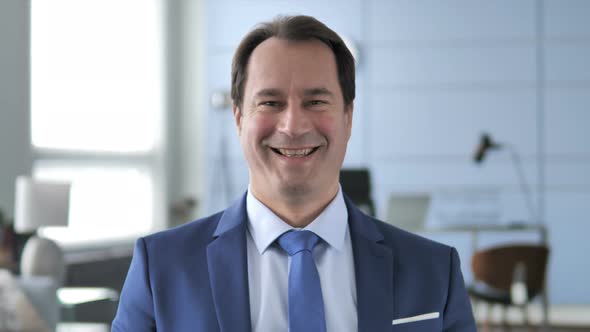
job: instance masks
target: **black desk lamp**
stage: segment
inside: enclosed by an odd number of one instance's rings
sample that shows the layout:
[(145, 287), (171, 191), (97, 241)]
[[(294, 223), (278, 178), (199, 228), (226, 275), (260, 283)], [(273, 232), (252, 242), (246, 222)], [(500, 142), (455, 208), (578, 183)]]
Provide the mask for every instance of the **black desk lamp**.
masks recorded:
[(480, 141), (474, 154), (473, 159), (476, 164), (482, 164), (489, 150), (507, 149), (510, 153), (513, 165), (519, 179), (520, 186), (524, 196), (525, 202), (528, 208), (530, 214), (530, 218), (535, 220), (538, 224), (540, 221), (536, 215), (531, 196), (531, 193), (525, 177), (520, 158), (515, 148), (507, 144), (501, 144), (494, 141), (489, 134), (483, 133), (480, 138)]
[[(534, 219), (538, 225), (541, 232), (541, 242), (546, 245), (548, 244), (547, 230), (540, 219), (535, 212), (529, 188), (527, 183), (519, 156), (516, 150), (513, 146), (506, 144), (501, 144), (494, 142), (490, 135), (484, 132), (480, 137), (480, 141), (474, 154), (473, 159), (476, 164), (481, 164), (484, 160), (488, 151), (492, 150), (505, 149), (509, 150), (514, 168), (519, 178), (520, 185), (527, 207), (528, 207), (531, 219)], [(542, 324), (543, 332), (548, 324), (548, 311), (547, 286), (544, 284), (542, 302), (544, 315)], [(516, 280), (521, 279), (523, 276), (516, 276)], [(522, 289), (513, 289), (512, 291), (518, 290), (522, 293)], [(523, 286), (516, 284), (516, 286), (522, 288)], [(545, 284), (547, 281), (545, 278)]]
[(478, 163), (482, 163), (485, 158), (486, 154), (489, 150), (502, 148), (502, 145), (499, 144), (493, 141), (491, 137), (486, 133), (485, 133), (481, 135), (480, 142), (475, 153), (473, 157), (474, 158), (474, 162)]

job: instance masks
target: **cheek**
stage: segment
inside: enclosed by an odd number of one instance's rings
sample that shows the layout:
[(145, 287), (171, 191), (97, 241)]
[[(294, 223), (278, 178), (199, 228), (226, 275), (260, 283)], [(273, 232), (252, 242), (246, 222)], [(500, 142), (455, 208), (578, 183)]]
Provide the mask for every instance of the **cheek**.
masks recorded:
[(332, 145), (341, 141), (346, 142), (347, 129), (346, 124), (344, 119), (339, 116), (329, 115), (317, 118), (315, 123), (315, 127), (321, 135), (326, 137)]
[(253, 116), (247, 120), (243, 129), (242, 139), (246, 141), (250, 144), (257, 145), (265, 138), (271, 135), (274, 130), (274, 122), (272, 118), (267, 116)]

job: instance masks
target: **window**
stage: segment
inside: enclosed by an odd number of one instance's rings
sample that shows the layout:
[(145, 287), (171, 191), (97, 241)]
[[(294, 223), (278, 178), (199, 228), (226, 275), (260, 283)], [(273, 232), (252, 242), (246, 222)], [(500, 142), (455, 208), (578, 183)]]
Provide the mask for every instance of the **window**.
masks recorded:
[(49, 179), (72, 180), (72, 191), (69, 224), (67, 228), (43, 229), (43, 233), (64, 245), (133, 237), (150, 231), (163, 223), (164, 168), (162, 159), (164, 99), (163, 70), (162, 13), (160, 0), (31, 0), (31, 139), (34, 155), (33, 177)]

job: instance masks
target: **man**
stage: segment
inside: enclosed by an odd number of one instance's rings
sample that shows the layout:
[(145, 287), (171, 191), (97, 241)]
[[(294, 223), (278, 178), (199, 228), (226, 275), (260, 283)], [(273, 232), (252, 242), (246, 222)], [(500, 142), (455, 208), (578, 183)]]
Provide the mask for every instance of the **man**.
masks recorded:
[(314, 18), (303, 16), (279, 17), (254, 29), (243, 39), (234, 56), (232, 72), (233, 111), (241, 144), (249, 167), (250, 183), (247, 193), (236, 203), (221, 213), (138, 240), (113, 326), (113, 331), (367, 331), (476, 331), (470, 304), (461, 275), (458, 256), (454, 249), (416, 236), (364, 215), (342, 193), (338, 180), (351, 131), (355, 91), (353, 58), (339, 36)]

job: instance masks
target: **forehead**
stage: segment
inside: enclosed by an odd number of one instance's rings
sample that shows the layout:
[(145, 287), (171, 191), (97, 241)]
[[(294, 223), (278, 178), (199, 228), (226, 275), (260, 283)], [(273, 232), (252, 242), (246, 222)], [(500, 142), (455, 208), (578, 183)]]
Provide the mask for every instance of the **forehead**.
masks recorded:
[(256, 47), (250, 57), (248, 65), (248, 73), (245, 88), (245, 98), (251, 96), (261, 89), (275, 89), (287, 93), (307, 90), (311, 88), (325, 88), (337, 95), (341, 96), (335, 55), (329, 47), (319, 40), (290, 41), (273, 37), (266, 40)]

